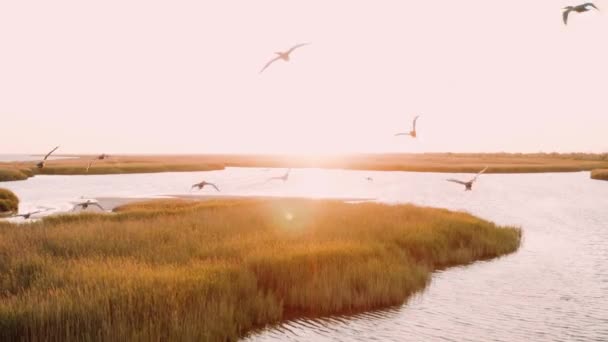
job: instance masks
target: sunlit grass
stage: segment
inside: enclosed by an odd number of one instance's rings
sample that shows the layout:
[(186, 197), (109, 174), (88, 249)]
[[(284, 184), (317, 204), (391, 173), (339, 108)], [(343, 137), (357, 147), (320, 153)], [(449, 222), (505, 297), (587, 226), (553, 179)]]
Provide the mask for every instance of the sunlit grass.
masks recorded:
[(608, 169), (595, 169), (597, 170), (592, 170), (591, 174), (591, 178), (593, 179), (602, 180), (608, 180)]
[(195, 202), (163, 200), (123, 206), (113, 215), (90, 214), (50, 217), (38, 222), (21, 225), (0, 222), (0, 340), (174, 340), (233, 341), (255, 327), (278, 321), (286, 317), (354, 312), (399, 304), (427, 284), (433, 269), (495, 257), (515, 251), (521, 242), (519, 229), (500, 227), (467, 214), (408, 205), (350, 204), (333, 201), (294, 200), (249, 200), (243, 199)]

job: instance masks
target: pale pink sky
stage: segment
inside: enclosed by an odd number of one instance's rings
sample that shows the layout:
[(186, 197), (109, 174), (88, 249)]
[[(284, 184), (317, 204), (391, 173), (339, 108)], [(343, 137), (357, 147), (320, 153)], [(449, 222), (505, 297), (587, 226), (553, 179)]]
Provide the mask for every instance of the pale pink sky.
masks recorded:
[[(0, 6), (0, 153), (42, 153), (59, 144), (63, 153), (348, 152), (519, 151), (608, 151), (608, 17), (606, 11), (572, 15), (568, 28), (561, 21), (561, 8), (578, 1), (535, 0), (491, 1), (486, 0), (380, 1), (331, 0), (111, 1), (3, 1)], [(294, 52), (291, 63), (278, 62), (261, 75), (257, 72), (274, 53), (301, 42), (313, 43)], [(419, 139), (392, 137), (395, 132), (409, 129), (411, 118), (419, 113)], [(595, 2), (608, 11), (608, 0)]]

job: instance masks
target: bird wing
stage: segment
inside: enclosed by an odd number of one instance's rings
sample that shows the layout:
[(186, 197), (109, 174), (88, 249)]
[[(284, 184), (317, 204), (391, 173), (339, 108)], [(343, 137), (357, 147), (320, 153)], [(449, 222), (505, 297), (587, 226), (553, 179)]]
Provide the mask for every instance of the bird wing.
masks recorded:
[(467, 183), (456, 179), (446, 179), (446, 181), (452, 182), (464, 185), (468, 184)]
[(567, 24), (569, 14), (571, 11), (572, 10), (567, 10), (563, 12), (563, 21), (566, 26)]
[(408, 133), (399, 133), (395, 134), (395, 136), (408, 135), (410, 134)]
[(420, 116), (416, 116), (413, 121), (413, 131), (416, 131), (416, 124), (417, 120), (419, 117)]
[(470, 182), (472, 182), (476, 181), (476, 179), (488, 169), (487, 165), (485, 168), (478, 173), (477, 172), (476, 176), (471, 179)]
[(298, 44), (289, 49), (286, 53), (287, 54), (289, 54), (298, 48), (302, 47), (303, 46), (311, 44), (309, 43), (301, 43), (303, 44)]
[(60, 147), (58, 146), (57, 146), (46, 155), (45, 156), (43, 160), (45, 160), (55, 151)]
[(216, 189), (219, 193), (220, 191), (220, 190), (215, 184), (211, 183), (206, 183)]
[(590, 6), (594, 8), (599, 11), (599, 8), (594, 4), (590, 2), (589, 2), (584, 5), (585, 7)]
[(262, 73), (264, 71), (272, 64), (276, 61), (282, 58), (279, 56), (277, 57), (276, 57), (271, 60), (263, 67), (259, 73)]
[(88, 166), (87, 164), (86, 172), (88, 173), (90, 168), (95, 161), (97, 159), (91, 159), (93, 160), (89, 161)]
[(104, 209), (99, 203), (90, 203), (89, 205), (95, 206), (99, 208), (103, 211), (105, 211), (105, 207)]

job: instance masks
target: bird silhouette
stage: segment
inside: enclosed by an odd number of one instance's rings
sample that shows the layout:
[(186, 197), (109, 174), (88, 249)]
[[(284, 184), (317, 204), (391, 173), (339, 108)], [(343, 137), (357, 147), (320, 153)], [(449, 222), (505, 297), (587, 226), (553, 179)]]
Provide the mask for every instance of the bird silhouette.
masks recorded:
[(485, 172), (488, 168), (487, 165), (485, 168), (478, 173), (470, 180), (465, 182), (466, 181), (462, 181), (455, 179), (447, 179), (447, 181), (456, 183), (461, 184), (465, 186), (465, 191), (471, 191), (472, 189), (473, 184), (481, 174)]
[(213, 183), (208, 182), (204, 181), (200, 182), (193, 185), (192, 184), (191, 190), (197, 187), (198, 187), (199, 190), (201, 190), (206, 186), (208, 185), (214, 188), (219, 192), (220, 192), (220, 189)]
[(565, 25), (567, 25), (568, 21), (569, 14), (572, 12), (581, 13), (589, 11), (592, 9), (595, 9), (599, 11), (599, 8), (594, 4), (590, 2), (588, 2), (583, 4), (575, 6), (569, 6), (562, 8), (566, 11), (563, 12), (563, 20)]
[(23, 214), (16, 214), (9, 217), (21, 217), (24, 219), (30, 219), (31, 216), (36, 214), (41, 213), (52, 209), (50, 208), (43, 208), (42, 210), (38, 210), (30, 212)]
[(281, 180), (284, 182), (286, 182), (288, 180), (290, 172), (291, 172), (291, 168), (289, 169), (288, 169), (284, 175), (280, 176), (272, 177), (266, 180), (266, 182), (272, 181), (275, 180)]
[(72, 210), (73, 211), (74, 211), (80, 207), (82, 210), (86, 210), (89, 206), (95, 206), (99, 208), (103, 211), (105, 211), (105, 209), (97, 202), (89, 199), (85, 201), (84, 202), (76, 203)]
[(60, 147), (58, 146), (56, 147), (44, 156), (43, 160), (39, 161), (36, 166), (40, 169), (42, 169), (45, 165), (47, 158), (55, 151)]
[(276, 52), (277, 57), (276, 57), (272, 59), (261, 69), (260, 73), (264, 72), (270, 65), (277, 61), (283, 59), (281, 60), (287, 61), (286, 62), (290, 60), (290, 54), (295, 50), (303, 46), (311, 44), (309, 43), (302, 43), (304, 44), (299, 44), (294, 46), (288, 50), (284, 52)]
[(395, 134), (395, 136), (408, 135), (412, 137), (412, 138), (416, 138), (417, 137), (416, 124), (417, 120), (419, 117), (420, 116), (416, 116), (413, 121), (412, 126), (412, 130), (409, 132), (404, 132)]
[(102, 160), (110, 158), (108, 157), (110, 156), (106, 154), (102, 154), (98, 156), (97, 156), (89, 161), (88, 166), (87, 164), (86, 172), (88, 173), (90, 168), (93, 164), (94, 163), (98, 160)]

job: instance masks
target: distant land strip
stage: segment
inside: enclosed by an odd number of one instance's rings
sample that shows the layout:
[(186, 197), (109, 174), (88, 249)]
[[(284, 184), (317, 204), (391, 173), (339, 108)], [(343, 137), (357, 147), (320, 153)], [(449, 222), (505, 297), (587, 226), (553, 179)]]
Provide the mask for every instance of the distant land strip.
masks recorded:
[(260, 154), (256, 155), (236, 154), (178, 155), (113, 155), (107, 159), (94, 162), (87, 171), (87, 166), (94, 156), (90, 155), (61, 155), (72, 159), (49, 160), (44, 168), (37, 169), (34, 162), (10, 162), (0, 163), (0, 181), (23, 180), (38, 174), (51, 175), (87, 175), (168, 172), (184, 172), (221, 170), (227, 167), (269, 167), (284, 168), (289, 167), (312, 168), (348, 169), (355, 170), (432, 172), (457, 173), (475, 173), (489, 165), (488, 173), (528, 173), (589, 171), (597, 169), (608, 169), (608, 154), (571, 153), (567, 154), (549, 153), (522, 154), (516, 153), (425, 153), (423, 154), (361, 154), (339, 155), (280, 155)]

